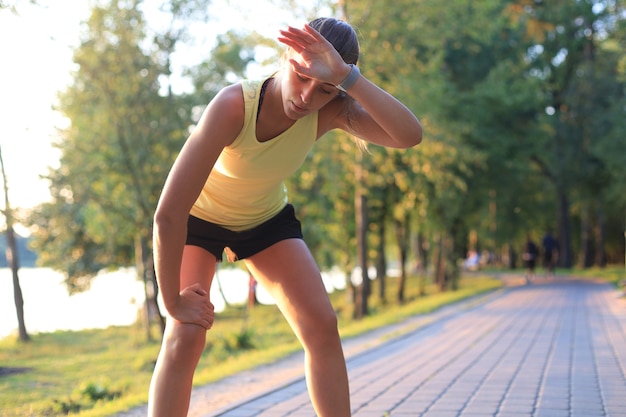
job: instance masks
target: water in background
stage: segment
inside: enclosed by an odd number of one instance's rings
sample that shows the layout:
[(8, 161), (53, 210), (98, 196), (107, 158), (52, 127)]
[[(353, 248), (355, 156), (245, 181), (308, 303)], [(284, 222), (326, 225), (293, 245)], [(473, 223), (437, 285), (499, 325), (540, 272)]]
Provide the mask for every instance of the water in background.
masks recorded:
[[(145, 299), (143, 285), (136, 277), (135, 270), (131, 268), (99, 274), (93, 281), (89, 291), (69, 296), (65, 287), (62, 274), (46, 268), (20, 268), (19, 277), (24, 300), (24, 311), (26, 328), (29, 333), (48, 332), (59, 330), (78, 330), (90, 328), (105, 328), (112, 325), (129, 325), (135, 322), (138, 316), (138, 311)], [(17, 332), (17, 319), (13, 295), (13, 287), (11, 270), (7, 268), (0, 268), (0, 339)], [(229, 304), (242, 304), (247, 301), (249, 277), (247, 272), (238, 268), (219, 268), (217, 276), (223, 292)], [(335, 270), (323, 274), (324, 282), (328, 292), (345, 288), (345, 280), (343, 274)], [(222, 312), (226, 304), (220, 293), (217, 280), (215, 278), (211, 290), (211, 299), (217, 312)], [(257, 299), (264, 304), (273, 304), (273, 300), (261, 286), (257, 286)]]

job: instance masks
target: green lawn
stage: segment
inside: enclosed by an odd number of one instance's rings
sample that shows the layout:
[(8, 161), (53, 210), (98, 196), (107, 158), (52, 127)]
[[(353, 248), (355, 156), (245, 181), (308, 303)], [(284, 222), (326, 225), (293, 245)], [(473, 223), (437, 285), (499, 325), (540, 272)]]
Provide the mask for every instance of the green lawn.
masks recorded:
[(602, 268), (596, 267), (585, 269), (577, 269), (573, 271), (557, 271), (564, 275), (569, 275), (582, 278), (599, 279), (612, 283), (617, 286), (623, 281), (626, 280), (626, 269), (624, 265), (615, 265)]
[[(146, 402), (148, 386), (159, 346), (157, 342), (147, 343), (144, 329), (135, 326), (86, 331), (34, 334), (30, 343), (20, 343), (13, 337), (0, 341), (0, 367), (17, 369), (22, 372), (0, 374), (0, 409), (4, 417), (21, 416), (47, 416), (64, 415), (73, 410), (72, 415), (87, 416), (108, 416)], [(256, 306), (246, 320), (246, 311), (242, 308), (234, 308), (218, 315), (214, 328), (210, 331), (206, 348), (196, 373), (194, 384), (202, 385), (239, 371), (270, 362), (300, 349), (299, 345), (275, 306)], [(376, 295), (372, 295), (370, 303), (372, 314), (361, 321), (351, 321), (352, 306), (347, 303), (349, 295), (344, 292), (333, 293), (331, 297), (339, 317), (342, 337), (350, 337), (413, 315), (432, 311), (444, 305), (499, 288), (501, 282), (486, 275), (477, 275), (461, 280), (460, 290), (440, 293), (431, 285), (427, 287), (427, 296), (418, 296), (417, 277), (411, 277), (406, 290), (407, 302), (400, 306), (395, 303), (396, 279), (389, 279), (387, 304), (382, 304)], [(603, 270), (589, 274), (617, 283), (623, 276), (623, 268), (609, 271)]]

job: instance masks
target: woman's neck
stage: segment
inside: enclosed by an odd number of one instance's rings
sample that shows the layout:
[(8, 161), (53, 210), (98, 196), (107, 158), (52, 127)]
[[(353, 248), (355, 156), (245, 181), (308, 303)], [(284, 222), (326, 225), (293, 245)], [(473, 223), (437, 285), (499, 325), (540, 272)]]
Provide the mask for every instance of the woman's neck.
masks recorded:
[(282, 133), (294, 124), (294, 120), (288, 118), (285, 113), (283, 105), (282, 92), (280, 78), (275, 76), (268, 80), (263, 97), (263, 100), (259, 109), (256, 132), (257, 140), (262, 142), (270, 140)]

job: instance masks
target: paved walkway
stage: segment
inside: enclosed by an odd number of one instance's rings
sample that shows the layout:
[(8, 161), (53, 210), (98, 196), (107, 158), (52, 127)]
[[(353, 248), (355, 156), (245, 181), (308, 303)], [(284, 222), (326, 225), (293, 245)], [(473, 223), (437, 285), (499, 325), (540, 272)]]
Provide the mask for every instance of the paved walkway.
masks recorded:
[[(528, 286), (517, 286), (425, 316), (417, 317), (402, 324), (365, 336), (346, 341), (353, 413), (353, 417), (417, 416), (440, 417), (479, 417), (487, 416), (510, 417), (575, 417), (626, 416), (626, 300), (611, 286), (599, 283), (559, 279), (549, 282), (538, 282)], [(301, 355), (294, 355), (276, 367), (260, 368), (225, 382), (231, 393), (230, 402), (214, 409), (201, 411), (202, 396), (195, 395), (190, 414), (205, 417), (314, 417), (302, 375)], [(216, 385), (206, 389), (219, 397), (221, 388)], [(262, 384), (266, 377), (275, 385)], [(249, 384), (256, 392), (245, 391)]]

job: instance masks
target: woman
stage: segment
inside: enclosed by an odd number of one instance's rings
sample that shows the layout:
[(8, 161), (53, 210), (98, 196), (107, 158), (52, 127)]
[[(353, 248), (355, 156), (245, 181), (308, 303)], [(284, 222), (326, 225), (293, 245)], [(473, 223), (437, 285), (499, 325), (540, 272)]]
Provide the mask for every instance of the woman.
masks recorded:
[(185, 416), (188, 409), (194, 371), (205, 345), (206, 332), (213, 324), (214, 314), (209, 295), (212, 278), (224, 250), (233, 259), (243, 260), (251, 273), (270, 293), (304, 347), (307, 384), (312, 403), (318, 416), (350, 416), (348, 380), (335, 314), (322, 282), (320, 272), (302, 237), (300, 225), (287, 198), (283, 180), (300, 166), (315, 141), (332, 129), (341, 129), (368, 142), (396, 148), (412, 147), (421, 141), (422, 130), (418, 119), (399, 101), (363, 77), (356, 66), (359, 54), (358, 40), (352, 26), (333, 18), (319, 18), (300, 29), (291, 27), (280, 32), (279, 41), (287, 46), (286, 59), (280, 71), (264, 81), (247, 81), (226, 87), (211, 102), (173, 165), (164, 187), (154, 218), (154, 250), (156, 274), (168, 317), (164, 338), (150, 389), (149, 412), (151, 416)]

